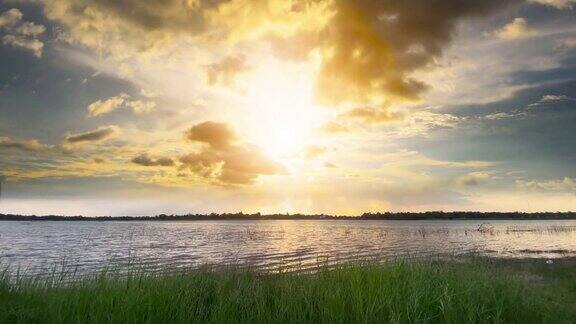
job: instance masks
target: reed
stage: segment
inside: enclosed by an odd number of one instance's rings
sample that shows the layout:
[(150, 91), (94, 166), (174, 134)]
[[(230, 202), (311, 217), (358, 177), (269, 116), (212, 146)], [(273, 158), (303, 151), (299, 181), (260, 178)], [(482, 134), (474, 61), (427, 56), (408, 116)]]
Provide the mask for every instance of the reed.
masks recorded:
[(386, 322), (401, 323), (429, 322), (456, 323), (488, 322), (501, 323), (563, 323), (576, 322), (576, 276), (573, 264), (552, 264), (528, 262), (518, 263), (485, 260), (467, 259), (448, 261), (393, 262), (382, 264), (357, 263), (328, 268), (320, 268), (315, 273), (264, 274), (244, 269), (197, 269), (184, 274), (132, 272), (121, 276), (111, 271), (73, 281), (23, 276), (16, 278), (6, 270), (0, 274), (0, 323), (352, 323)]

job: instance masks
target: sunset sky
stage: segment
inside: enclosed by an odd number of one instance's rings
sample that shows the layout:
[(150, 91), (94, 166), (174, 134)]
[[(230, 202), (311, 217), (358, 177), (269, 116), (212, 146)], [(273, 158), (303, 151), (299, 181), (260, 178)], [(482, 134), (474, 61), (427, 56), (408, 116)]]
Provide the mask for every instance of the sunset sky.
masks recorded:
[(483, 211), (576, 211), (576, 0), (360, 0), (356, 1), (334, 0), (0, 0), (0, 178), (3, 184), (0, 212), (32, 214), (137, 215), (208, 212), (319, 213), (355, 215), (370, 211), (478, 210)]

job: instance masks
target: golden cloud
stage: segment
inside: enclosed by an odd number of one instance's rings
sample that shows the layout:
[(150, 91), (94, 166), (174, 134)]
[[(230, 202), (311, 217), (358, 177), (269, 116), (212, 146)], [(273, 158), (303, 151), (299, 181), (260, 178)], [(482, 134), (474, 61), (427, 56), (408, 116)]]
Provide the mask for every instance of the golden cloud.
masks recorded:
[(195, 175), (218, 185), (245, 185), (254, 183), (257, 178), (262, 175), (272, 175), (285, 174), (286, 170), (282, 165), (270, 159), (261, 152), (254, 148), (235, 144), (237, 136), (226, 124), (209, 121), (193, 126), (185, 135), (191, 141), (208, 145), (200, 151), (184, 155), (179, 159), (182, 164), (181, 169), (190, 171)]
[(351, 129), (345, 125), (342, 124), (337, 122), (332, 121), (327, 123), (326, 123), (319, 129), (322, 131), (329, 134), (333, 134), (346, 133), (351, 131)]
[(206, 74), (208, 82), (211, 86), (218, 85), (230, 86), (234, 85), (237, 76), (248, 68), (246, 64), (246, 60), (244, 56), (232, 56), (224, 58), (218, 62), (206, 66)]
[(313, 145), (308, 147), (305, 152), (305, 155), (307, 159), (314, 159), (323, 155), (328, 152), (328, 148), (324, 146)]
[(111, 55), (119, 61), (136, 55), (145, 53), (149, 54), (161, 51), (178, 37), (184, 35), (193, 35), (203, 30), (204, 20), (202, 12), (204, 7), (211, 6), (210, 2), (195, 0), (142, 1), (136, 0), (117, 1), (97, 0), (78, 1), (72, 0), (39, 0), (44, 6), (44, 12), (48, 18), (57, 22), (65, 28), (59, 37), (73, 44), (77, 44), (97, 50), (101, 54)]
[(210, 121), (205, 121), (207, 122), (200, 123), (194, 126), (187, 131), (185, 135), (187, 139), (193, 142), (198, 142), (207, 144), (216, 150), (226, 150), (231, 147), (233, 143), (237, 140), (236, 134), (231, 130), (227, 124)]
[(388, 122), (401, 120), (403, 116), (399, 113), (387, 110), (388, 109), (359, 108), (356, 108), (351, 110), (340, 115), (340, 117), (355, 119), (357, 119), (367, 123), (383, 123)]

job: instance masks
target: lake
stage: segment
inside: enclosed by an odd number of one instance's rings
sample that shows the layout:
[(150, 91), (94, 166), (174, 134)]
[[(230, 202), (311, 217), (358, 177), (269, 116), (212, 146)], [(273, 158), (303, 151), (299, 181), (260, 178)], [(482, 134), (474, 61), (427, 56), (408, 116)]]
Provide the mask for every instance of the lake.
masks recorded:
[(362, 259), (381, 260), (430, 257), (457, 256), (473, 253), (484, 256), (507, 258), (555, 258), (576, 256), (576, 220), (479, 221), (473, 220), (427, 221), (338, 220), (241, 220), (237, 221), (159, 221), (155, 222), (137, 221), (83, 222), (65, 221), (0, 221), (0, 264), (31, 273), (46, 273), (53, 270), (72, 269), (81, 274), (93, 273), (106, 268), (123, 268), (135, 265), (150, 271), (170, 269), (176, 271), (207, 265), (236, 265), (249, 266), (266, 271), (287, 271), (312, 269), (320, 264), (328, 264)]

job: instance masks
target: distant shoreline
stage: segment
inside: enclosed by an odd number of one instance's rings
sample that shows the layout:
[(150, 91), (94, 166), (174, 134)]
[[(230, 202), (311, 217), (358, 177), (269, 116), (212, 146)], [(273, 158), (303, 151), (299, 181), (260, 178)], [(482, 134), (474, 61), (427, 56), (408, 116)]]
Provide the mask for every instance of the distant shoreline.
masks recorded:
[(495, 212), (440, 212), (404, 213), (401, 212), (397, 213), (365, 213), (359, 216), (337, 216), (321, 214), (303, 215), (305, 214), (246, 214), (242, 213), (206, 214), (168, 215), (163, 214), (154, 216), (71, 216), (49, 215), (38, 216), (34, 215), (0, 214), (0, 221), (191, 221), (214, 220), (226, 221), (227, 220), (576, 220), (576, 212), (561, 212), (521, 213), (509, 212), (505, 213)]

